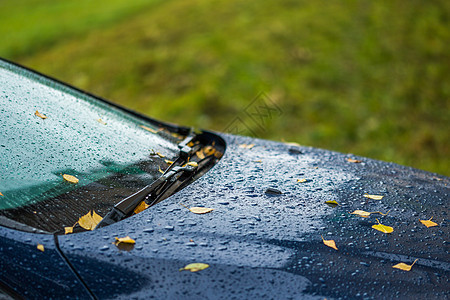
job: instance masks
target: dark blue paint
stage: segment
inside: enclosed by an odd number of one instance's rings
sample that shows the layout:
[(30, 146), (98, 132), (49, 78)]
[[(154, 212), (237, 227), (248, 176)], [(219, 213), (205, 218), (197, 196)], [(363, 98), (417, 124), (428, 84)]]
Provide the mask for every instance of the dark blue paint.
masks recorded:
[[(449, 178), (393, 164), (366, 159), (360, 165), (346, 162), (346, 155), (302, 146), (298, 151), (288, 151), (292, 147), (285, 144), (234, 136), (223, 136), (227, 143), (227, 150), (221, 161), (200, 179), (185, 189), (144, 212), (118, 223), (96, 231), (58, 237), (61, 248), (95, 295), (101, 298), (120, 297), (126, 298), (130, 296), (180, 299), (203, 298), (287, 298), (311, 297), (390, 298), (398, 297), (445, 298), (448, 294), (449, 265), (448, 254), (448, 190)], [(391, 210), (387, 217), (377, 216), (383, 223), (394, 227), (394, 233), (387, 235), (370, 228), (375, 223), (375, 216), (366, 219), (348, 214), (355, 209), (384, 212)], [(114, 238), (128, 235), (137, 241), (132, 251), (121, 251), (113, 244)], [(179, 272), (178, 269), (192, 262), (207, 262), (211, 267), (198, 273)], [(211, 213), (202, 215), (193, 214), (178, 203), (190, 206), (204, 206), (216, 209)], [(416, 258), (420, 258), (410, 273), (391, 268), (398, 262), (410, 263)], [(427, 229), (417, 221), (432, 217), (440, 226)], [(323, 245), (320, 235), (336, 241), (339, 252)], [(382, 201), (363, 198), (364, 193), (386, 195)], [(342, 205), (334, 209), (323, 203), (328, 200), (335, 200)], [(282, 191), (281, 195), (269, 195), (265, 193), (268, 187)], [(254, 149), (242, 149), (237, 145), (255, 143)], [(309, 182), (297, 183), (297, 178), (307, 178)]]

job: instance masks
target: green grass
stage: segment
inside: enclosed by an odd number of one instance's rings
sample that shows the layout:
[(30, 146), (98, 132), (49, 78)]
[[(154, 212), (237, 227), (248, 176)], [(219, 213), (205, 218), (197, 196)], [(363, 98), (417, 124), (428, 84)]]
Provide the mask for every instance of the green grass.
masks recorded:
[[(3, 0), (0, 6), (0, 33), (7, 37), (0, 45), (0, 56), (13, 60), (159, 119), (196, 127), (222, 130), (238, 115), (262, 138), (293, 141), (303, 144), (390, 161), (450, 176), (450, 1), (345, 1), (302, 1), (298, 0), (258, 1), (222, 1), (204, 0), (182, 1), (134, 1), (132, 6), (123, 1), (73, 1), (60, 2), (40, 0), (18, 1)], [(265, 129), (261, 131), (242, 111), (259, 92), (265, 92), (282, 110), (282, 115), (267, 122)]]

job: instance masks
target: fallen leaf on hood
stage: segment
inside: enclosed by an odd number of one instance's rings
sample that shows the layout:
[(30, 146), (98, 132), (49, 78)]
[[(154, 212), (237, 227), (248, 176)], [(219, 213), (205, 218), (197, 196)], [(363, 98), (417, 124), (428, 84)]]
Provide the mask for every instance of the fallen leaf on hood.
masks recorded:
[(165, 160), (166, 164), (170, 165), (173, 164), (173, 161), (169, 160), (165, 159), (167, 160)]
[(79, 182), (79, 179), (74, 176), (66, 174), (65, 174), (61, 176), (63, 177), (63, 179), (71, 183), (76, 184)]
[(214, 147), (207, 145), (209, 146), (204, 147), (203, 150), (204, 154), (207, 156), (213, 155), (215, 153), (216, 149)]
[(204, 207), (193, 207), (189, 208), (190, 211), (196, 214), (205, 214), (213, 211), (215, 209)]
[(338, 202), (334, 200), (329, 200), (331, 201), (325, 201), (325, 204), (330, 205), (328, 206), (334, 207), (339, 206)]
[(254, 147), (256, 145), (252, 144), (242, 144), (238, 146), (241, 148), (250, 149)]
[(160, 153), (161, 152), (156, 152), (156, 156), (157, 154), (160, 158), (164, 158), (166, 156)]
[(163, 174), (164, 174), (164, 172), (159, 166), (159, 170), (158, 171)]
[(209, 265), (204, 263), (192, 263), (187, 265), (183, 268), (180, 268), (179, 271), (185, 271), (195, 272), (203, 270), (209, 267)]
[(47, 117), (48, 116), (44, 116), (46, 115), (39, 113), (36, 109), (35, 115), (41, 118), (42, 119), (46, 119)]
[(89, 211), (87, 214), (81, 217), (80, 218), (77, 222), (81, 227), (87, 230), (93, 230), (97, 225), (103, 218), (100, 216), (94, 211)]
[(350, 158), (345, 159), (349, 162), (354, 163), (360, 163), (363, 161), (359, 160)]
[(385, 196), (380, 195), (376, 195), (364, 194), (363, 196), (370, 199), (376, 200), (380, 200)]
[(99, 118), (98, 120), (97, 118), (97, 122), (98, 122), (103, 125), (107, 125), (107, 123), (103, 121), (103, 120)]
[(45, 251), (43, 250), (45, 250), (43, 245), (41, 244), (37, 244), (37, 249), (43, 252)]
[(431, 222), (432, 217), (428, 220), (418, 220), (428, 228), (431, 227), (438, 226), (438, 224), (432, 221)]
[(408, 265), (404, 263), (399, 263), (393, 266), (393, 268), (401, 269), (402, 270), (406, 271), (410, 271), (412, 267), (416, 262), (419, 259), (417, 259), (410, 265)]
[(372, 226), (372, 228), (373, 228), (379, 231), (386, 233), (391, 233), (393, 232), (393, 228), (392, 227), (381, 224), (378, 219), (376, 219), (378, 223), (378, 224)]
[(324, 236), (321, 236), (324, 244), (329, 247), (334, 248), (332, 249), (338, 250), (338, 248), (337, 248), (334, 240), (326, 240), (322, 237)]
[(204, 159), (205, 157), (205, 156), (202, 150), (200, 150), (196, 152), (197, 157), (200, 159)]
[(65, 234), (69, 234), (73, 233), (73, 227), (64, 227), (65, 233)]
[(149, 127), (142, 125), (140, 125), (140, 127), (148, 131), (156, 134), (157, 133), (159, 132)]
[(309, 180), (303, 178), (301, 179), (297, 179), (297, 182), (303, 183), (308, 181)]
[(194, 167), (198, 167), (198, 163), (193, 161), (192, 162), (188, 162), (186, 165)]
[(384, 216), (386, 216), (389, 212), (389, 211), (386, 213), (385, 214), (378, 211), (374, 212), (368, 212), (361, 210), (355, 210), (355, 211), (350, 214), (354, 214), (362, 217), (365, 217), (366, 218), (372, 214), (378, 213)]
[(134, 209), (134, 213), (137, 214), (143, 211), (149, 207), (151, 206), (149, 205), (144, 201), (143, 201)]
[(116, 241), (113, 243), (116, 245), (121, 244), (119, 243), (134, 244), (136, 243), (134, 239), (133, 239), (128, 236), (124, 237), (121, 238), (115, 237)]

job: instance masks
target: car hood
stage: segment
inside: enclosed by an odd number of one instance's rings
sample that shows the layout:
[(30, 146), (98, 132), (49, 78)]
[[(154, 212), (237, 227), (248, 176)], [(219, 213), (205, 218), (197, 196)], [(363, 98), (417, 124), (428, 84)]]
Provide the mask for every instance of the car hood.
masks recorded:
[[(356, 297), (373, 298), (382, 294), (386, 298), (404, 296), (433, 297), (447, 295), (450, 264), (448, 260), (448, 232), (449, 178), (399, 165), (319, 149), (238, 136), (220, 134), (227, 143), (227, 149), (221, 161), (202, 177), (181, 191), (146, 211), (110, 226), (94, 231), (58, 237), (59, 247), (85, 283), (95, 296), (102, 298), (129, 297), (182, 298), (243, 298), (250, 297), (277, 298)], [(198, 262), (210, 264), (209, 268), (196, 273), (178, 271), (185, 265)], [(123, 249), (114, 245), (115, 238), (129, 236), (137, 242), (132, 249)], [(194, 214), (186, 208), (196, 206), (214, 208), (212, 212), (205, 214)], [(393, 232), (388, 234), (371, 228), (379, 222), (393, 228)], [(410, 272), (391, 268), (398, 263), (411, 264), (418, 259)], [(365, 218), (350, 213), (355, 210), (376, 212)], [(431, 219), (438, 225), (428, 228), (418, 221)], [(322, 239), (335, 241), (338, 250), (326, 246)], [(368, 199), (364, 194), (384, 196), (381, 200)], [(352, 163), (348, 158), (358, 159)]]

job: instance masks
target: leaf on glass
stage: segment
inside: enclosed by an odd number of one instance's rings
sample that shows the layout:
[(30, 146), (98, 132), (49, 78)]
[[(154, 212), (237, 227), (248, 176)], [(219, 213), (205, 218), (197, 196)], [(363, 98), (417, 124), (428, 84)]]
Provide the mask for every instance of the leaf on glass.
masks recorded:
[(360, 163), (363, 161), (355, 159), (351, 158), (347, 158), (346, 160), (351, 163)]
[(100, 117), (98, 120), (97, 118), (97, 122), (98, 122), (103, 125), (107, 125), (106, 121), (105, 123)]
[(376, 219), (378, 223), (378, 224), (372, 226), (372, 228), (373, 228), (379, 231), (386, 233), (392, 233), (394, 231), (392, 227), (381, 224), (378, 219)]
[(140, 125), (140, 127), (146, 130), (155, 134), (159, 132), (149, 127), (142, 125)]
[(308, 181), (307, 179), (303, 178), (301, 179), (297, 179), (297, 182), (302, 183), (304, 183)]
[(41, 118), (41, 119), (45, 119), (48, 117), (46, 115), (39, 113), (36, 109), (35, 114), (35, 115)]
[(241, 148), (250, 149), (254, 147), (256, 145), (252, 144), (240, 144), (239, 147)]
[(64, 174), (63, 176), (62, 174), (63, 179), (67, 181), (68, 182), (75, 184), (77, 184), (79, 181), (79, 179), (74, 176), (66, 174)]
[(204, 207), (192, 207), (187, 209), (191, 210), (190, 211), (196, 214), (204, 214), (212, 212), (215, 209)]
[(121, 243), (130, 244), (134, 244), (136, 243), (134, 239), (133, 239), (128, 236), (124, 237), (121, 238), (115, 237), (116, 241), (114, 243), (116, 246)]
[(385, 196), (380, 195), (376, 195), (364, 194), (363, 196), (370, 199), (376, 200), (380, 200)]
[(205, 269), (209, 267), (209, 265), (204, 263), (192, 263), (190, 264), (189, 264), (184, 267), (179, 269), (179, 271), (184, 271), (197, 272)]
[(1, 193), (0, 191), (0, 196), (5, 196)]
[(143, 201), (134, 209), (134, 213), (137, 214), (143, 211), (149, 207), (151, 206), (149, 205), (144, 201)]
[(417, 259), (410, 265), (408, 265), (404, 263), (399, 263), (393, 266), (393, 268), (395, 268), (406, 271), (410, 271), (412, 267), (416, 262), (419, 259)]
[(103, 218), (100, 216), (94, 211), (89, 211), (87, 214), (81, 217), (80, 218), (77, 222), (81, 227), (87, 230), (93, 230), (97, 225)]
[(368, 212), (361, 210), (356, 210), (350, 214), (353, 214), (366, 218), (370, 216), (372, 214), (373, 214), (377, 213), (382, 215), (385, 216), (389, 213), (389, 211), (386, 213), (385, 214), (379, 211), (373, 212)]
[(428, 220), (419, 220), (420, 222), (428, 228), (431, 227), (438, 226), (438, 224), (430, 220), (434, 217), (432, 217)]
[(325, 201), (325, 204), (330, 205), (328, 206), (335, 207), (340, 206), (337, 201), (333, 200), (328, 200), (330, 201)]
[(324, 244), (329, 247), (334, 248), (332, 249), (338, 250), (338, 248), (337, 248), (334, 240), (326, 240), (322, 237), (324, 236), (321, 236)]
[(37, 249), (43, 252), (44, 252), (45, 249), (43, 245), (41, 244), (37, 244)]

